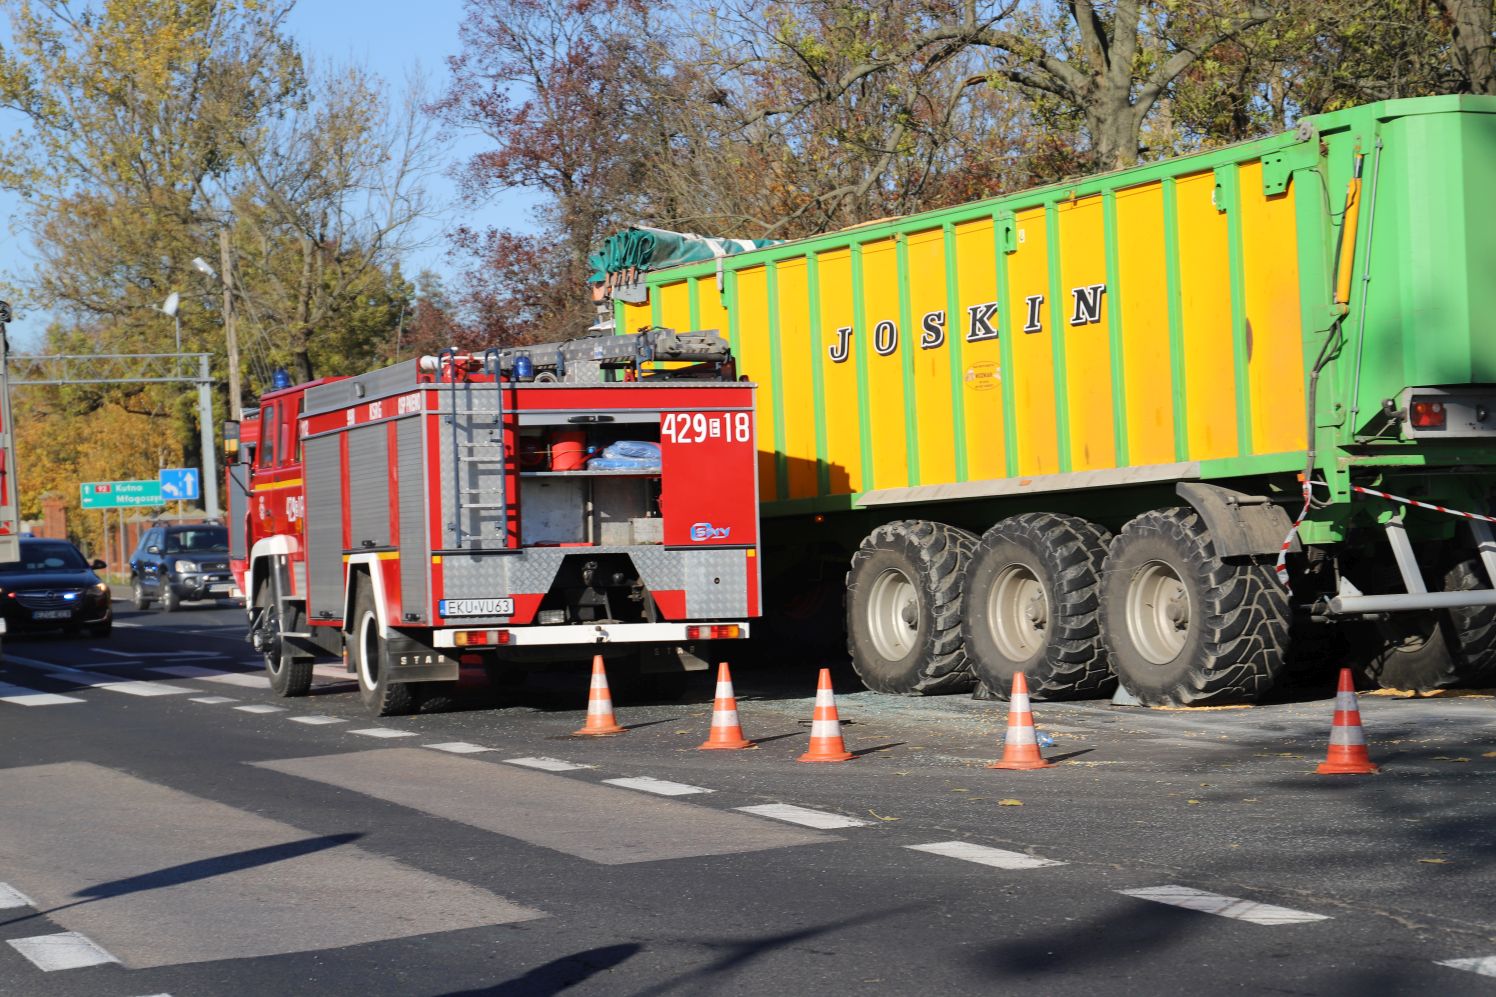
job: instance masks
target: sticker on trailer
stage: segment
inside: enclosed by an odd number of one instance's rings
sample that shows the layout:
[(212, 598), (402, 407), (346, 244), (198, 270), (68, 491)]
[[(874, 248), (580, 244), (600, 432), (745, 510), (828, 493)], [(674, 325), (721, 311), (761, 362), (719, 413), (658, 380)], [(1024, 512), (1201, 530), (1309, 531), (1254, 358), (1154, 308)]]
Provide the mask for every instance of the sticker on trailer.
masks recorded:
[(447, 599), (439, 600), (438, 609), (439, 615), (445, 618), (469, 616), (474, 617), (501, 616), (512, 616), (514, 612), (514, 602), (512, 598), (499, 598), (497, 599)]

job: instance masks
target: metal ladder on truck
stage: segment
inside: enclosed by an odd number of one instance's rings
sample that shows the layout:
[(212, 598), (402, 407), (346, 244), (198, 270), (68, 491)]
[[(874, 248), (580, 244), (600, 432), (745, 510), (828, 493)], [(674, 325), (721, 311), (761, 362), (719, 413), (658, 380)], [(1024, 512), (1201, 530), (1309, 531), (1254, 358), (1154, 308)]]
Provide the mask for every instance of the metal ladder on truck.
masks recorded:
[[(500, 351), (496, 348), (486, 348), (481, 359), (481, 371), (493, 377), (497, 400), (494, 411), (459, 404), (460, 399), (478, 386), (471, 382), (462, 382), (467, 392), (459, 391), (458, 353), (455, 348), (446, 348), (438, 356), (438, 371), (447, 373), (450, 405), (447, 416), (452, 458), (452, 520), (447, 525), (453, 536), (453, 548), (486, 549), (485, 542), (496, 541), (501, 549), (508, 547), (508, 457), (504, 440), (504, 384), (499, 368)], [(480, 425), (491, 420), (493, 425), (487, 440), (475, 440)], [(485, 536), (484, 526), (493, 526), (498, 536)], [(465, 524), (466, 517), (475, 513), (473, 524)], [(484, 501), (495, 494), (498, 501)], [(462, 439), (464, 427), (470, 439)]]

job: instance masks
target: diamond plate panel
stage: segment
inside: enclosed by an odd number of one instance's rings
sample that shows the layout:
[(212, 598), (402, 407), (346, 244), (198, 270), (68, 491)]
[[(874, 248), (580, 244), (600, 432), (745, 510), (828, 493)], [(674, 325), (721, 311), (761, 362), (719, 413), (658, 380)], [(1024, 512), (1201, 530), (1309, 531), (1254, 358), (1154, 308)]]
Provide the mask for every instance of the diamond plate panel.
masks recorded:
[(745, 616), (747, 612), (747, 599), (745, 551), (741, 549), (715, 549), (670, 552), (681, 558), (684, 566), (687, 617), (693, 619), (713, 619)]

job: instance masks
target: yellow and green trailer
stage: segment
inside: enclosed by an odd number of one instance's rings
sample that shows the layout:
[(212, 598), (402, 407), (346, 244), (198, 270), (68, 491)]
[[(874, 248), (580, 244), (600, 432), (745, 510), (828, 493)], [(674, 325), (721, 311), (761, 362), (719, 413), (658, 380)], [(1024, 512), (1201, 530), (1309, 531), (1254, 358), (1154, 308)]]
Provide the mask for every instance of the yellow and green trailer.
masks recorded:
[(1117, 684), (1146, 705), (1254, 701), (1291, 667), (1356, 665), (1370, 682), (1423, 689), (1496, 679), (1496, 552), (1488, 518), (1496, 511), (1496, 98), (1443, 96), (1385, 102), (1303, 119), (1294, 130), (1251, 142), (633, 276), (613, 293), (616, 328), (719, 329), (758, 391), (758, 469), (768, 577), (781, 579), (765, 612), (795, 618), (810, 596), (795, 585), (835, 564), (852, 664), (869, 688), (905, 694), (969, 689), (1003, 697), (1020, 670), (1038, 697), (1105, 695)]

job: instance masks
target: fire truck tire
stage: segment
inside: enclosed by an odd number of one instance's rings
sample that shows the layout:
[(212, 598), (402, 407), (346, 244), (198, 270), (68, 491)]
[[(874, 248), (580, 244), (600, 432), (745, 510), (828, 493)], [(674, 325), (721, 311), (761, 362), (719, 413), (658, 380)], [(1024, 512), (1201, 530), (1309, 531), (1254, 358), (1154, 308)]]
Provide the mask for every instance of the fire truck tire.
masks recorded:
[(1273, 685), (1286, 657), (1290, 611), (1289, 593), (1278, 584), (1271, 565), (1257, 562), (1227, 563), (1217, 556), (1210, 533), (1197, 513), (1186, 507), (1147, 512), (1130, 521), (1113, 540), (1102, 571), (1101, 618), (1103, 639), (1120, 684), (1148, 707), (1255, 702)]
[(923, 695), (968, 691), (975, 684), (961, 637), (962, 597), (968, 559), (977, 540), (972, 533), (955, 527), (927, 521), (897, 521), (882, 525), (865, 538), (852, 558), (846, 588), (849, 652), (854, 669), (869, 690), (906, 695)]
[[(1496, 681), (1496, 607), (1461, 607), (1430, 613), (1396, 613), (1387, 621), (1355, 623), (1352, 628), (1352, 642), (1363, 678), (1382, 688), (1427, 692), (1454, 687), (1484, 687)], [(1482, 563), (1473, 558), (1455, 563), (1444, 575), (1442, 591), (1456, 591), (1489, 587)]]
[(276, 636), (276, 649), (263, 654), (272, 691), (279, 697), (292, 698), (306, 696), (310, 690), (313, 674), (313, 662), (310, 658), (297, 656), (279, 640), (279, 635), (287, 630), (299, 630), (299, 620), (293, 618), (288, 628), (281, 619), (279, 611), (273, 606), (270, 585), (262, 584), (256, 592), (254, 602), (261, 625)]
[(369, 584), (358, 586), (354, 604), (353, 625), (349, 638), (362, 702), (376, 717), (414, 713), (419, 704), (412, 684), (389, 682), (390, 667), (385, 643), (379, 633), (379, 622)]
[(1115, 683), (1101, 639), (1099, 617), (1101, 569), (1112, 536), (1104, 528), (1077, 517), (1041, 512), (1013, 516), (998, 523), (981, 537), (968, 565), (962, 626), (964, 642), (973, 672), (984, 691), (980, 698), (1008, 698), (1015, 672), (1024, 672), (1031, 695), (1039, 699), (1056, 699), (1107, 693)]
[(140, 611), (144, 611), (148, 609), (152, 601), (145, 593), (142, 580), (137, 576), (132, 579), (132, 602), (135, 609)]

